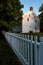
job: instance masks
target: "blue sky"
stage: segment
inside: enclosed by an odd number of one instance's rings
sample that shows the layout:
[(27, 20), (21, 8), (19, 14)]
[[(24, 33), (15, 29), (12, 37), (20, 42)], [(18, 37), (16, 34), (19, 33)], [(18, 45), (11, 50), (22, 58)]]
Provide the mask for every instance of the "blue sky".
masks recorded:
[(38, 15), (40, 13), (38, 11), (40, 6), (43, 2), (43, 0), (20, 0), (21, 2), (24, 6), (24, 8), (22, 9), (24, 13), (28, 12), (31, 5), (32, 7), (33, 5), (35, 13)]

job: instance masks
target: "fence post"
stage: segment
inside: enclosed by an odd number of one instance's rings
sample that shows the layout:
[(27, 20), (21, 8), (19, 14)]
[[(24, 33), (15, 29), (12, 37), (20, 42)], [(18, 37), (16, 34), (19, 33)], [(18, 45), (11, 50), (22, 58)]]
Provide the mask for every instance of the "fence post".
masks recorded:
[(33, 47), (32, 49), (33, 45), (32, 43), (33, 39), (33, 36), (31, 34), (30, 39), (31, 40), (30, 45), (29, 54), (30, 58), (29, 56), (29, 61), (30, 65), (33, 65)]
[[(25, 56), (24, 56), (27, 62), (27, 41), (25, 41), (24, 49), (25, 49), (24, 52)], [(26, 34), (25, 36), (25, 40), (26, 40)]]
[(36, 35), (34, 38), (35, 43), (34, 44), (34, 65), (38, 65), (37, 60), (37, 49), (38, 51), (37, 46), (37, 39), (38, 39)]
[(43, 65), (43, 37), (40, 37), (40, 60), (39, 58), (40, 62), (40, 65)]
[[(25, 43), (23, 39), (23, 55), (25, 58)], [(24, 36), (25, 36), (23, 33), (23, 38), (24, 40)]]
[[(29, 41), (28, 43), (28, 65), (29, 65)], [(28, 36), (28, 41), (29, 39), (29, 34)]]

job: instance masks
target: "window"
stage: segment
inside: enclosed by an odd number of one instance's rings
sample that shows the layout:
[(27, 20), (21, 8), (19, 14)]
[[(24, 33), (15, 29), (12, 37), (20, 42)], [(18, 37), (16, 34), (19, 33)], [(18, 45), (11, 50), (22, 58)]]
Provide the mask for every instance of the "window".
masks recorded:
[(29, 21), (29, 18), (27, 18), (27, 21)]
[(35, 29), (37, 29), (37, 26), (35, 26)]

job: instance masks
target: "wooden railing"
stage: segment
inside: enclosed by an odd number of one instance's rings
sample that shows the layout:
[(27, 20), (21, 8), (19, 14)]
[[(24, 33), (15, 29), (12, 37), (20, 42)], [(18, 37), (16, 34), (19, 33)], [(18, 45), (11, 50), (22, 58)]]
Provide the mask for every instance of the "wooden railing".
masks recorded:
[(22, 34), (10, 33), (6, 32), (5, 34), (4, 32), (4, 35), (9, 44), (18, 57), (23, 64), (24, 65), (43, 65), (43, 37), (40, 37), (38, 41), (38, 37), (36, 36), (34, 36), (34, 39), (32, 35), (31, 36)]

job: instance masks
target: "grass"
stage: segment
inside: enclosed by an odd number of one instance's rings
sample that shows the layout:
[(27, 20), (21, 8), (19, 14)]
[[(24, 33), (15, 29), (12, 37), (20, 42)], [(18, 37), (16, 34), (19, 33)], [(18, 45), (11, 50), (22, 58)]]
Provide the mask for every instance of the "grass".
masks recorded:
[(21, 63), (15, 54), (12, 50), (8, 43), (7, 43), (5, 39), (0, 39), (0, 65), (23, 65)]

